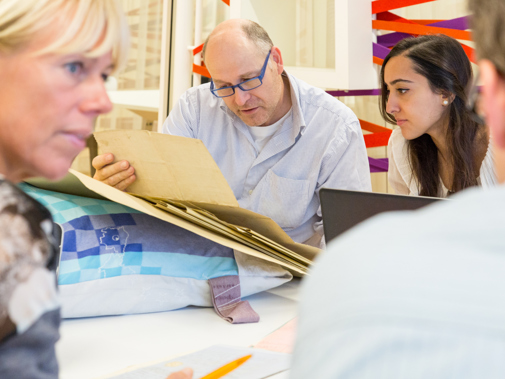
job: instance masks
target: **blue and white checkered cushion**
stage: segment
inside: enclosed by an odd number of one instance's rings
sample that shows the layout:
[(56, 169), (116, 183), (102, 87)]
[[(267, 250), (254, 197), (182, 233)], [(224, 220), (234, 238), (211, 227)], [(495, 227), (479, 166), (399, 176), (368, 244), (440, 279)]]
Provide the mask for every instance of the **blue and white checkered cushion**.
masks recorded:
[(232, 250), (179, 227), (113, 202), (82, 197), (44, 190), (22, 183), (20, 188), (48, 208), (54, 220), (63, 227), (63, 241), (58, 275), (62, 304), (62, 313), (65, 318), (166, 311), (191, 305), (212, 307), (209, 286), (206, 280), (222, 276), (240, 275), (242, 297), (277, 286), (291, 279), (291, 275), (280, 267)]

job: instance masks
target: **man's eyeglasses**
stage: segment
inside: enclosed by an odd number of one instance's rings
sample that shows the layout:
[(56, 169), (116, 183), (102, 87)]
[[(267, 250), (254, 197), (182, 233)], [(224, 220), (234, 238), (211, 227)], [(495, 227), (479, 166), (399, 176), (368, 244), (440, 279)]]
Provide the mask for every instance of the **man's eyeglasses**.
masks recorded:
[(481, 125), (485, 125), (485, 117), (479, 112), (480, 92), (480, 86), (478, 86), (479, 74), (477, 74), (468, 93), (467, 102), (466, 106), (470, 113), (471, 118), (477, 123)]
[(271, 50), (267, 56), (259, 76), (249, 79), (240, 83), (236, 85), (218, 88), (215, 88), (212, 80), (211, 83), (210, 90), (215, 96), (220, 98), (227, 97), (231, 96), (235, 94), (235, 88), (239, 88), (243, 91), (249, 91), (257, 88), (262, 85), (262, 81), (265, 74), (267, 65), (270, 56)]

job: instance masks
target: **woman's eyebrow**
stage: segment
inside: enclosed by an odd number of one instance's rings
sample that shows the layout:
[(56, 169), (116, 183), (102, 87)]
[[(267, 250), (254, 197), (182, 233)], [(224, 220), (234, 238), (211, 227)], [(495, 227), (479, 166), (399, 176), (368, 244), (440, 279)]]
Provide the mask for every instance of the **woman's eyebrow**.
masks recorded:
[(400, 82), (410, 83), (414, 83), (414, 82), (409, 80), (403, 79), (397, 79), (393, 81), (388, 85), (394, 85)]

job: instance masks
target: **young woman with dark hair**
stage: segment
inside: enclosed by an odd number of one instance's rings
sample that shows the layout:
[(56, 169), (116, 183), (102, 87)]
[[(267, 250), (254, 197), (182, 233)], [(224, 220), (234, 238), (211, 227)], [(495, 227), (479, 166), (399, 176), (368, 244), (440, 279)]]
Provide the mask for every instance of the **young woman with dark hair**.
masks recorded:
[(382, 93), (380, 106), (381, 114), (386, 121), (398, 125), (399, 129), (394, 130), (388, 145), (389, 169), (389, 182), (397, 194), (405, 194), (438, 197), (444, 197), (472, 186), (490, 186), (496, 183), (492, 153), (489, 143), (489, 137), (486, 127), (477, 123), (466, 108), (466, 91), (472, 81), (472, 70), (471, 65), (461, 45), (454, 39), (441, 35), (430, 35), (414, 38), (404, 39), (393, 48), (384, 61), (381, 72)]

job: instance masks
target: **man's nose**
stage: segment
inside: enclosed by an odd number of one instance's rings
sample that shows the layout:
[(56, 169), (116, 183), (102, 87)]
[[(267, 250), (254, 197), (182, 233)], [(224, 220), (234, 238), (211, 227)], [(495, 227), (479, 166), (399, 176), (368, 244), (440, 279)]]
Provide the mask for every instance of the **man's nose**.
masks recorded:
[(245, 105), (250, 98), (251, 96), (249, 93), (249, 91), (244, 91), (237, 87), (236, 89), (235, 87), (235, 102), (238, 106), (242, 106)]

